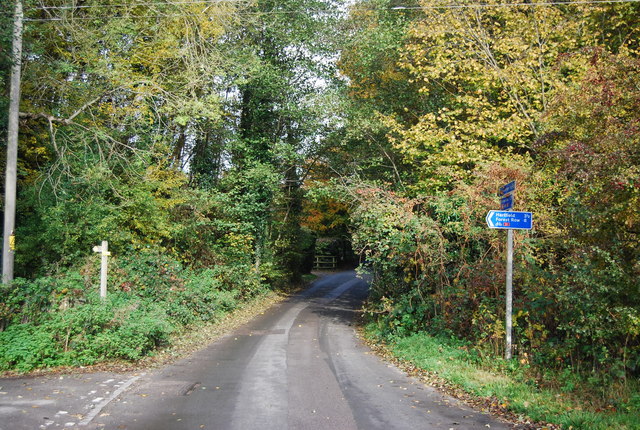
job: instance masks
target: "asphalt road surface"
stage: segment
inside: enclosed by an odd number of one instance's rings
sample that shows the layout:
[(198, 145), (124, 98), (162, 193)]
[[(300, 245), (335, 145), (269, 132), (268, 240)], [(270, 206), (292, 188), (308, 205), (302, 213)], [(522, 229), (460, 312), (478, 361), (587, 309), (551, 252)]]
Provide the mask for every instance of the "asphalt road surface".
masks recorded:
[[(68, 407), (51, 394), (33, 409), (28, 403), (49, 392), (53, 387), (35, 378), (26, 383), (31, 387), (27, 393), (24, 380), (0, 381), (0, 429), (38, 428), (135, 429), (145, 430), (202, 429), (333, 429), (507, 429), (511, 426), (467, 407), (408, 376), (374, 355), (357, 338), (353, 324), (355, 315), (367, 293), (367, 284), (350, 271), (322, 277), (308, 289), (256, 318), (243, 327), (187, 358), (157, 371), (142, 375), (100, 376), (88, 382), (70, 378), (77, 390), (66, 387), (62, 389), (77, 401)], [(78, 406), (78, 395), (83, 390), (93, 395), (84, 396), (84, 409)], [(89, 390), (93, 383), (98, 391)]]

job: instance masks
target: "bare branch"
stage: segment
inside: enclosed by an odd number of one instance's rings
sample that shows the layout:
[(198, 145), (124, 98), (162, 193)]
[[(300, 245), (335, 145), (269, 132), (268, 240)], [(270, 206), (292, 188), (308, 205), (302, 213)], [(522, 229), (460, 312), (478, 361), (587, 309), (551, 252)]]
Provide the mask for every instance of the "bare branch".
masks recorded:
[(99, 101), (109, 93), (106, 93), (95, 98), (86, 103), (67, 118), (63, 118), (57, 117), (43, 113), (36, 113), (20, 112), (18, 117), (25, 119), (45, 119), (50, 123), (48, 124), (57, 123), (68, 125), (75, 124), (73, 121), (77, 116), (89, 107)]

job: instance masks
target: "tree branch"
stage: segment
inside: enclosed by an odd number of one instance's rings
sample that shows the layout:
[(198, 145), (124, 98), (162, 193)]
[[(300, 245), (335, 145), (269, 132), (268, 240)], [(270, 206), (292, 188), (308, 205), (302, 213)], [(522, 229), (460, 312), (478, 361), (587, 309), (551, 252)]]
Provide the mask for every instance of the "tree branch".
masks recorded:
[(61, 118), (50, 115), (43, 113), (36, 113), (20, 112), (19, 115), (20, 118), (29, 119), (46, 119), (50, 123), (60, 123), (65, 125), (69, 125), (74, 124), (73, 120), (81, 113), (89, 107), (102, 99), (104, 95), (95, 98), (86, 103), (67, 118)]

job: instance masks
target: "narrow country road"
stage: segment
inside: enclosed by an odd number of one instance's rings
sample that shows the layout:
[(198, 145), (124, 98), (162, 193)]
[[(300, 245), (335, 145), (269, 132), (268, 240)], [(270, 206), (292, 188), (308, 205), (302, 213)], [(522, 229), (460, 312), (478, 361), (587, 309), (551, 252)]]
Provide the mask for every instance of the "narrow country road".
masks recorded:
[[(357, 339), (353, 325), (354, 316), (367, 294), (367, 284), (351, 271), (320, 278), (308, 289), (251, 321), (247, 325), (182, 361), (129, 381), (129, 385), (110, 395), (112, 400), (88, 411), (72, 428), (162, 430), (185, 429), (316, 429), (506, 429), (510, 426), (469, 408), (404, 374), (376, 357)], [(64, 428), (66, 422), (62, 419), (49, 421), (39, 428)], [(9, 425), (6, 421), (0, 424), (1, 429), (29, 428)]]

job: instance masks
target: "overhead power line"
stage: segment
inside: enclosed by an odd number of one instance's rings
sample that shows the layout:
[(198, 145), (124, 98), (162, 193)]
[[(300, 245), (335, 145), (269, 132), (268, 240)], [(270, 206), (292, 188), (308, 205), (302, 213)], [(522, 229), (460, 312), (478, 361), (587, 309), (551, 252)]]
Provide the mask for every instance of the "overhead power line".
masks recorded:
[(398, 6), (387, 8), (391, 10), (409, 10), (458, 9), (485, 8), (525, 7), (538, 7), (562, 5), (590, 5), (605, 4), (628, 3), (640, 3), (640, 0), (578, 0), (574, 1), (568, 0), (562, 1), (549, 1), (529, 3), (522, 2), (498, 4), (481, 3), (475, 4), (457, 4), (418, 6)]
[[(460, 8), (484, 8), (507, 7), (518, 7), (523, 6), (530, 7), (560, 5), (586, 5), (601, 4), (624, 3), (638, 3), (640, 0), (556, 0), (558, 1), (522, 2), (498, 4), (483, 3), (467, 4), (454, 3), (439, 5), (407, 6), (396, 6), (383, 8), (389, 10), (437, 9)], [(206, 5), (230, 3), (250, 3), (252, 0), (187, 0), (183, 1), (161, 1), (108, 4), (73, 5), (45, 6), (36, 6), (24, 9), (27, 10), (70, 10), (100, 8), (128, 8), (140, 6), (159, 6), (174, 5), (178, 6), (189, 5)], [(297, 11), (281, 11), (284, 12), (299, 12)]]
[(37, 6), (31, 8), (27, 8), (27, 10), (73, 10), (82, 9), (105, 8), (130, 8), (140, 6), (159, 6), (174, 5), (178, 6), (189, 5), (206, 5), (230, 3), (248, 3), (252, 0), (187, 0), (185, 1), (166, 1), (144, 2), (136, 2), (127, 4), (123, 3), (115, 4), (105, 4), (81, 5)]
[[(640, 3), (640, 0), (560, 0), (528, 3), (520, 2), (516, 3), (494, 4), (485, 3), (469, 4), (449, 3), (451, 4), (416, 6), (398, 6), (383, 8), (383, 10), (395, 11), (410, 10), (435, 10), (458, 9), (485, 9), (515, 7), (543, 7), (564, 5), (568, 6), (620, 4)], [(70, 6), (47, 6), (30, 8), (30, 11), (81, 10), (96, 8), (131, 8), (139, 6), (175, 6), (196, 5), (233, 4), (248, 3), (248, 0), (190, 0), (182, 2), (147, 2), (128, 4), (105, 4)], [(192, 17), (197, 17), (201, 15), (194, 13), (156, 13), (155, 14), (128, 16), (130, 15), (104, 15), (72, 17), (73, 20), (108, 20), (133, 18), (140, 19)], [(279, 10), (275, 9), (268, 11), (249, 11), (245, 10), (229, 12), (216, 11), (213, 15), (222, 16), (234, 15), (238, 16), (277, 15), (308, 13), (326, 14), (336, 12), (336, 10), (325, 9), (305, 10)], [(47, 18), (25, 18), (25, 21), (37, 22), (62, 21), (69, 18), (57, 17)], [(350, 11), (367, 11), (372, 9), (366, 8), (351, 8)]]

